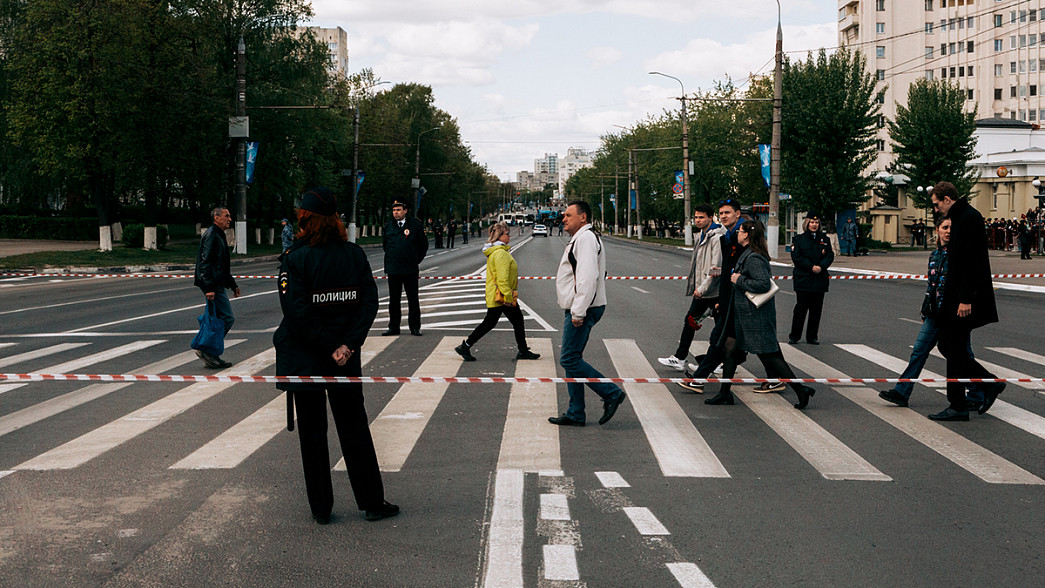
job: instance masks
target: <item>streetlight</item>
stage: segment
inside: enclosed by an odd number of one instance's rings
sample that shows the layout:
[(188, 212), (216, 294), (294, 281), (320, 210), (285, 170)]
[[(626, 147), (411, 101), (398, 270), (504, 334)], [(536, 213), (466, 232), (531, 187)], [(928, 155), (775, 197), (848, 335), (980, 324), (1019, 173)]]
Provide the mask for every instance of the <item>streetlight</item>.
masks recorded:
[[(916, 190), (920, 193), (925, 193), (927, 197), (931, 197), (931, 194), (934, 188), (931, 184), (928, 186), (918, 186)], [(930, 200), (927, 204), (925, 210), (923, 223), (927, 226), (928, 214), (929, 209), (932, 205)], [(927, 235), (924, 234), (924, 228), (920, 239), (923, 241), (923, 249), (927, 249), (927, 244), (928, 240)]]
[(245, 59), (246, 49), (242, 30), (237, 44), (236, 63), (237, 80), (236, 97), (236, 116), (238, 124), (247, 127), (237, 135), (236, 160), (236, 179), (235, 192), (236, 200), (235, 253), (240, 254), (247, 254), (246, 191), (246, 142), (249, 135), (249, 123), (246, 118), (245, 96), (246, 92), (246, 64)]
[[(632, 235), (631, 212), (632, 208), (631, 201), (633, 193), (635, 196), (636, 222), (638, 222), (638, 193), (636, 184), (634, 180), (634, 148), (628, 148), (628, 184), (629, 188), (626, 203), (626, 235), (629, 239)], [(614, 126), (622, 129), (630, 133), (630, 129), (621, 125), (615, 125)], [(638, 238), (641, 239), (641, 225), (638, 226)]]
[[(416, 190), (420, 189), (419, 167), (420, 157), (420, 140), (423, 135), (427, 133), (439, 130), (441, 127), (436, 127), (425, 130), (419, 133), (416, 142), (415, 165), (415, 175), (410, 186)], [(419, 209), (419, 201), (414, 208)], [(419, 212), (419, 210), (415, 210), (415, 217)]]
[(682, 137), (683, 151), (683, 173), (682, 177), (684, 201), (684, 213), (683, 222), (685, 241), (685, 246), (693, 246), (693, 240), (691, 218), (691, 206), (689, 173), (688, 128), (687, 119), (686, 96), (683, 82), (679, 78), (653, 70), (649, 75), (658, 75), (676, 80), (682, 88), (682, 94), (680, 98), (681, 104)]
[(780, 0), (777, 0), (778, 8), (778, 23), (775, 58), (771, 150), (770, 173), (769, 213), (767, 232), (767, 239), (769, 251), (771, 258), (779, 258), (779, 200), (781, 159), (780, 155), (781, 143), (782, 115), (782, 80), (783, 44)]
[[(358, 103), (354, 108), (354, 148), (352, 178), (352, 202), (348, 234), (349, 241), (355, 243), (357, 239), (357, 209), (359, 182), (359, 170), (358, 166), (359, 142), (360, 109)], [(384, 84), (388, 84), (388, 81), (380, 81), (360, 89), (360, 92), (364, 92), (369, 89)]]

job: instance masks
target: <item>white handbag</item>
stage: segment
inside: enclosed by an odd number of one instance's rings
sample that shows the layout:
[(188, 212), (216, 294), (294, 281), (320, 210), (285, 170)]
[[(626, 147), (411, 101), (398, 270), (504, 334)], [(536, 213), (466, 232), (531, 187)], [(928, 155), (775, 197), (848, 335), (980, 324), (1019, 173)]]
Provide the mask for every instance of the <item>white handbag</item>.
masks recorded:
[(760, 307), (768, 301), (773, 298), (775, 294), (779, 291), (779, 286), (771, 279), (771, 285), (769, 290), (763, 293), (755, 293), (748, 291), (744, 292), (746, 296), (753, 304), (756, 308)]

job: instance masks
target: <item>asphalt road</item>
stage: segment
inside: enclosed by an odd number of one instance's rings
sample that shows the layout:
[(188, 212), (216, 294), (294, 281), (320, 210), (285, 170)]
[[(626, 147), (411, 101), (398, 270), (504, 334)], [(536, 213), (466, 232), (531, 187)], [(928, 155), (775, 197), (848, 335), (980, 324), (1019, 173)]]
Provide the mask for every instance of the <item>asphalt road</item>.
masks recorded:
[[(819, 385), (807, 411), (792, 409), (793, 393), (755, 395), (739, 384), (737, 406), (715, 408), (672, 384), (627, 385), (629, 399), (607, 426), (596, 425), (602, 407), (589, 392), (589, 427), (558, 429), (545, 420), (566, 408), (565, 384), (374, 384), (364, 388), (388, 498), (404, 509), (398, 518), (368, 524), (355, 508), (345, 475), (335, 471), (335, 524), (319, 527), (309, 518), (296, 435), (285, 430), (284, 400), (270, 384), (0, 383), (0, 586), (704, 586), (1035, 585), (1045, 572), (1040, 531), (1045, 524), (1045, 386), (1010, 384), (991, 413), (964, 423), (934, 424), (923, 416), (946, 406), (938, 389), (917, 385), (909, 410), (887, 405), (864, 385)], [(202, 295), (185, 278), (36, 278), (0, 280), (0, 372), (212, 374), (187, 352)], [(555, 360), (563, 317), (550, 279), (521, 281), (530, 345), (545, 356), (535, 362), (514, 362), (515, 344), (506, 320), (475, 347), (476, 363), (464, 363), (451, 351), (483, 317), (480, 281), (424, 280), (424, 336), (380, 337), (387, 321), (384, 306), (364, 351), (365, 376), (563, 375)], [(784, 354), (800, 375), (812, 377), (896, 377), (915, 337), (923, 282), (877, 281), (834, 281), (827, 297), (819, 346), (784, 344)], [(681, 281), (610, 281), (607, 314), (595, 328), (584, 357), (608, 376), (678, 376), (656, 361), (674, 350), (687, 304)], [(1043, 377), (1042, 292), (997, 290), (1002, 322), (974, 332), (976, 356), (998, 366), (997, 375)], [(222, 374), (274, 374), (270, 335), (281, 319), (273, 280), (244, 279), (226, 357), (237, 364)], [(684, 274), (688, 252), (605, 240), (611, 276)], [(522, 276), (553, 276), (566, 238), (512, 235)], [(486, 262), (475, 239), (466, 247), (432, 251), (421, 268), (428, 277), (473, 274)], [(785, 338), (794, 298), (787, 281), (777, 299), (779, 333)], [(274, 275), (270, 263), (234, 268), (241, 275)], [(367, 250), (374, 270), (383, 266), (379, 250)], [(943, 373), (943, 359), (931, 357), (926, 369)], [(756, 377), (765, 374), (754, 359), (744, 366)], [(699, 332), (693, 350), (705, 343), (710, 324)], [(332, 438), (332, 460), (342, 454)]]

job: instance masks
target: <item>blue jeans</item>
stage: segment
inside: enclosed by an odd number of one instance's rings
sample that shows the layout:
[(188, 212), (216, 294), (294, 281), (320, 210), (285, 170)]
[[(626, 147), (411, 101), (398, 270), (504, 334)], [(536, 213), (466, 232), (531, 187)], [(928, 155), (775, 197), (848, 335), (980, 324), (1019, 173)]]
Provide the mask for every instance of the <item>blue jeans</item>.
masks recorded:
[(230, 301), (224, 289), (217, 289), (213, 301), (217, 317), (223, 321), (225, 325), (225, 336), (230, 331), (235, 320), (232, 310)]
[[(940, 329), (933, 318), (925, 318), (915, 341), (908, 365), (899, 378), (917, 379), (920, 374), (932, 349), (937, 345), (940, 335)], [(983, 393), (978, 384), (967, 384), (968, 399), (977, 402), (983, 402)], [(912, 393), (914, 383), (896, 383), (894, 389), (903, 396), (909, 399)], [(967, 338), (966, 343), (969, 355), (972, 356), (971, 342)]]
[[(588, 341), (591, 329), (601, 318), (605, 310), (605, 306), (589, 307), (582, 325), (578, 327), (573, 324), (570, 310), (565, 310), (565, 317), (559, 362), (565, 372), (566, 378), (603, 378), (603, 374), (583, 360), (583, 352)], [(567, 384), (569, 395), (569, 407), (565, 416), (576, 421), (585, 422), (584, 384), (576, 383)], [(589, 383), (588, 386), (605, 401), (616, 397), (624, 392), (613, 383)]]

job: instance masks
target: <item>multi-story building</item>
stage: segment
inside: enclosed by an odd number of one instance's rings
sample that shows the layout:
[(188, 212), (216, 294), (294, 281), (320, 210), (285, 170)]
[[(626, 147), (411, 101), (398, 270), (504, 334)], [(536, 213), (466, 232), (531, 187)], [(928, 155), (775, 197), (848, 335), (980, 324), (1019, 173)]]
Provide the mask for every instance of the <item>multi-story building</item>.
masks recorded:
[(546, 153), (543, 158), (534, 159), (534, 173), (539, 173), (544, 172), (553, 174), (558, 172), (558, 154), (550, 154)]
[(558, 188), (560, 194), (565, 193), (565, 189), (566, 183), (571, 176), (581, 169), (592, 166), (593, 164), (589, 151), (584, 149), (570, 147), (567, 151), (567, 155), (558, 163)]
[(306, 31), (312, 33), (318, 41), (327, 45), (329, 58), (328, 69), (343, 78), (347, 76), (349, 70), (348, 33), (341, 27), (332, 28), (314, 27), (298, 27), (299, 35)]
[[(880, 177), (887, 177), (886, 169), (894, 159), (885, 121), (895, 119), (897, 104), (906, 105), (909, 86), (918, 78), (943, 79), (956, 84), (966, 92), (966, 112), (976, 112), (978, 119), (1000, 118), (1027, 122), (1028, 132), (1036, 133), (1038, 124), (1045, 119), (1045, 50), (1045, 0), (839, 0), (839, 44), (861, 52), (880, 83), (881, 115), (877, 140), (879, 155), (871, 171)], [(983, 178), (973, 193), (973, 205), (990, 217), (992, 195), (997, 193), (996, 183), (1030, 182), (1030, 178), (1001, 180), (994, 169), (982, 168)], [(898, 213), (885, 210), (880, 234), (885, 237), (896, 235), (901, 242), (907, 235), (906, 227), (925, 212), (902, 207)], [(996, 150), (1012, 151), (1024, 149), (1031, 143), (1013, 145), (1008, 149), (994, 141), (978, 149), (983, 159)], [(892, 229), (884, 227), (884, 218), (896, 218), (899, 222)], [(874, 218), (877, 208), (874, 201), (868, 203)], [(904, 177), (891, 178), (902, 183)]]

